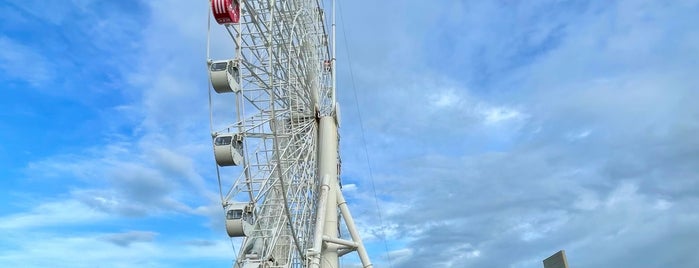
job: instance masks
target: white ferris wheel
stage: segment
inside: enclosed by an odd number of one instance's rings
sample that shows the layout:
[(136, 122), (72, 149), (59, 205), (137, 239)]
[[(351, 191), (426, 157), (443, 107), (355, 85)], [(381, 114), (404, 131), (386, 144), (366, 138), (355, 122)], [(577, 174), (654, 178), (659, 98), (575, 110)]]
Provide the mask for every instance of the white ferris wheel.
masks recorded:
[[(211, 105), (225, 105), (227, 109), (235, 109), (235, 116), (226, 119), (225, 127), (212, 131), (213, 149), (220, 181), (224, 170), (232, 169), (240, 175), (231, 180), (233, 185), (222, 185), (221, 201), (225, 212), (227, 233), (231, 237), (241, 237), (242, 241), (234, 268), (280, 267), (339, 267), (338, 257), (356, 250), (364, 268), (372, 266), (341, 191), (339, 183), (340, 160), (338, 150), (339, 109), (335, 101), (334, 2), (332, 14), (332, 34), (328, 33), (322, 0), (209, 0), (213, 19), (224, 28), (231, 40), (229, 49), (234, 50), (234, 57), (225, 59), (207, 59), (211, 87), (209, 91), (212, 99), (227, 97), (227, 102), (211, 101)], [(339, 238), (340, 223), (344, 223), (352, 239)], [(333, 41), (330, 49), (329, 34)]]

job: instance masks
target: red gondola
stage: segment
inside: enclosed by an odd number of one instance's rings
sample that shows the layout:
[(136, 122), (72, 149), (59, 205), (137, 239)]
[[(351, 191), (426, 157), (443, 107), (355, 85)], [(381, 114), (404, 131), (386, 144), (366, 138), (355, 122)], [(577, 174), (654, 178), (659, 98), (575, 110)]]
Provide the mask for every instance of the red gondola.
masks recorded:
[(211, 8), (215, 19), (218, 24), (238, 23), (240, 18), (240, 6), (238, 0), (211, 0)]

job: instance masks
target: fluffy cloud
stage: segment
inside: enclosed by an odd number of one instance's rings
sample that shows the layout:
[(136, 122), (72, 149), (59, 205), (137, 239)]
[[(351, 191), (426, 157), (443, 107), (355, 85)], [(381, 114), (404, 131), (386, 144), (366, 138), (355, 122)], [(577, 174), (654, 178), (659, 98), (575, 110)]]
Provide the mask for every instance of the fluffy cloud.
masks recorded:
[[(376, 267), (475, 267), (541, 267), (541, 260), (559, 249), (565, 249), (573, 267), (690, 267), (699, 264), (693, 252), (699, 219), (695, 209), (699, 202), (699, 155), (696, 63), (699, 45), (695, 28), (697, 1), (676, 1), (669, 5), (653, 1), (620, 1), (609, 3), (540, 0), (523, 3), (446, 1), (428, 4), (415, 2), (342, 2), (340, 42), (346, 34), (348, 43), (339, 46), (339, 100), (343, 107), (342, 148), (344, 191)], [(43, 151), (27, 161), (19, 173), (32, 193), (11, 193), (33, 201), (2, 212), (0, 262), (7, 266), (93, 267), (106, 262), (112, 267), (152, 267), (228, 265), (235, 254), (225, 239), (210, 148), (205, 71), (206, 3), (169, 1), (104, 3), (77, 1), (48, 8), (54, 11), (41, 17), (28, 5), (7, 5), (1, 28), (8, 33), (0, 38), (0, 69), (4, 71), (3, 81), (24, 81), (34, 87), (55, 82), (55, 94), (93, 108), (98, 114), (82, 133), (97, 137), (56, 151)], [(12, 36), (17, 26), (45, 34), (41, 50)], [(215, 58), (227, 58), (230, 47), (220, 29), (212, 31)], [(29, 61), (36, 63), (33, 80), (12, 66)], [(24, 24), (28, 20), (17, 13), (40, 17), (44, 23)], [(230, 110), (213, 110), (215, 117), (230, 116)], [(358, 110), (362, 116), (365, 133), (360, 133)], [(346, 267), (355, 267), (356, 257), (349, 257)], [(78, 115), (67, 120), (72, 130)], [(86, 38), (95, 41), (76, 49)], [(89, 11), (108, 10), (98, 17)], [(75, 74), (61, 76), (51, 70)]]
[[(79, 144), (74, 144), (67, 150), (58, 147), (60, 140), (52, 139), (51, 145), (27, 160), (16, 179), (24, 188), (11, 188), (14, 194), (32, 202), (16, 204), (11, 210), (3, 210), (1, 234), (7, 234), (0, 241), (0, 262), (5, 266), (93, 267), (106, 263), (111, 267), (163, 267), (188, 266), (193, 259), (205, 266), (228, 265), (235, 254), (225, 236), (211, 154), (206, 105), (206, 81), (203, 58), (192, 54), (192, 50), (204, 51), (205, 39), (186, 35), (201, 32), (190, 28), (196, 25), (205, 26), (206, 4), (178, 7), (182, 19), (198, 20), (198, 24), (181, 24), (182, 31), (170, 26), (173, 12), (155, 12), (163, 2), (154, 3), (152, 7), (133, 1), (110, 3), (80, 1), (60, 4), (49, 16), (38, 16), (37, 20), (43, 22), (42, 44), (48, 48), (36, 49), (36, 42), (22, 42), (23, 36), (0, 37), (0, 42), (14, 48), (14, 52), (3, 52), (1, 68), (23, 61), (33, 61), (36, 72), (29, 78), (8, 73), (2, 77), (33, 83), (51, 83), (53, 91), (39, 93), (83, 103), (94, 110), (78, 112), (97, 113), (89, 118), (100, 123), (91, 123)], [(67, 124), (56, 127), (59, 139), (82, 124), (80, 114), (66, 117)], [(10, 5), (1, 7), (22, 14), (33, 14), (33, 3)], [(27, 31), (36, 31), (34, 22), (21, 27)], [(45, 79), (40, 76), (44, 69), (53, 69)], [(192, 57), (172, 57), (178, 53)], [(198, 7), (202, 13), (191, 14)], [(179, 43), (173, 40), (191, 40)]]
[[(603, 6), (573, 2), (539, 1), (525, 4), (485, 3), (451, 3), (425, 9), (426, 25), (414, 31), (428, 33), (412, 38), (406, 33), (397, 46), (405, 48), (421, 43), (423, 47), (387, 60), (389, 71), (358, 72), (361, 115), (375, 115), (366, 120), (370, 161), (386, 221), (380, 232), (401, 234), (387, 239), (390, 250), (406, 252), (395, 265), (401, 267), (541, 267), (541, 260), (557, 250), (566, 248), (571, 265), (598, 267), (630, 265), (636, 267), (693, 266), (698, 259), (680, 257), (697, 234), (690, 226), (699, 224), (692, 208), (698, 200), (697, 140), (699, 112), (692, 100), (696, 99), (696, 46), (696, 32), (680, 25), (695, 23), (690, 11), (698, 7), (691, 1), (666, 6), (653, 1), (623, 1)], [(350, 182), (370, 191), (362, 140), (347, 129), (359, 123), (346, 118), (343, 164)], [(373, 197), (354, 190), (350, 195), (361, 203), (371, 204)], [(376, 221), (378, 215), (368, 207), (360, 221)], [(392, 20), (408, 17), (407, 13), (398, 12)], [(365, 41), (350, 42), (350, 46), (363, 47)], [(413, 65), (416, 59), (426, 59), (426, 64)], [(360, 58), (361, 69), (371, 64)], [(651, 260), (637, 256), (659, 256)]]

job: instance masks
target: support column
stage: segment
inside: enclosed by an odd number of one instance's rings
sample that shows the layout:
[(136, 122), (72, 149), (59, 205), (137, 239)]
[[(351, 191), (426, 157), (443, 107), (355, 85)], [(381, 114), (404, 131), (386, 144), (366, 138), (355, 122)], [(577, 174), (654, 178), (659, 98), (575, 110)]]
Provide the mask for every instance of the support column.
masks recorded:
[[(338, 238), (338, 223), (337, 200), (337, 195), (339, 191), (338, 172), (337, 168), (338, 162), (338, 138), (336, 121), (334, 117), (330, 116), (324, 116), (319, 119), (318, 152), (318, 166), (320, 178), (327, 178), (329, 189), (325, 208), (318, 209), (325, 212), (325, 219), (323, 232), (323, 236), (334, 238)], [(336, 246), (329, 245), (322, 249), (320, 262), (322, 268), (339, 268), (339, 258)]]
[(330, 187), (328, 184), (328, 177), (326, 176), (321, 179), (322, 182), (321, 187), (321, 191), (318, 204), (319, 209), (316, 216), (316, 223), (314, 233), (314, 239), (313, 246), (306, 255), (310, 257), (310, 268), (320, 268), (320, 263), (321, 253), (323, 245), (323, 237), (325, 218), (326, 214), (324, 210), (328, 201), (328, 194)]
[(341, 212), (351, 236), (353, 241), (357, 244), (357, 251), (361, 261), (364, 268), (369, 268), (373, 267), (366, 250), (364, 246), (358, 231), (357, 230), (350, 212), (343, 195), (342, 192), (338, 191), (337, 196), (338, 200), (337, 201), (339, 205)]

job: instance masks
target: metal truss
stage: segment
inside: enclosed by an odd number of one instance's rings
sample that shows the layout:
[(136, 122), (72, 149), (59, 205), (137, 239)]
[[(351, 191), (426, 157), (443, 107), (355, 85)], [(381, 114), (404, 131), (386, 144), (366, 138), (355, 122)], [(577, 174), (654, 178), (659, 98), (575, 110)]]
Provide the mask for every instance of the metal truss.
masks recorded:
[(331, 81), (330, 56), (321, 3), (315, 0), (289, 1), (280, 0), (262, 1), (241, 0), (240, 5), (240, 23), (224, 25), (236, 48), (235, 63), (239, 66), (241, 90), (236, 95), (237, 118), (230, 118), (233, 123), (213, 134), (236, 133), (243, 135), (244, 157), (241, 174), (227, 191), (223, 200), (224, 207), (234, 203), (246, 202), (251, 205), (254, 222), (253, 228), (245, 237), (234, 267), (305, 267), (306, 252), (312, 245), (320, 186), (317, 170), (318, 117), (331, 114), (333, 98)]

